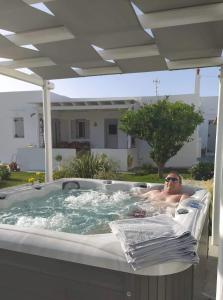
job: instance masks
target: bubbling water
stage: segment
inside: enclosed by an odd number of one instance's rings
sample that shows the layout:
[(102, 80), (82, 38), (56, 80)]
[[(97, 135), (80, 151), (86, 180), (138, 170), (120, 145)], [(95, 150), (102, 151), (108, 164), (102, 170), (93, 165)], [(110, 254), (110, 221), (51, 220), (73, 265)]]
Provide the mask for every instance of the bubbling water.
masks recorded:
[[(43, 229), (73, 233), (84, 234), (90, 234), (110, 232), (108, 224), (111, 221), (119, 219), (128, 218), (133, 215), (132, 212), (140, 207), (140, 209), (145, 209), (142, 199), (134, 195), (130, 192), (119, 191), (113, 192), (107, 192), (99, 190), (72, 190), (68, 192), (61, 191), (52, 193), (46, 197), (27, 200), (15, 204), (10, 208), (0, 211), (0, 223), (5, 224), (9, 224), (23, 227)], [(161, 212), (153, 207), (147, 205), (147, 215), (155, 215)]]

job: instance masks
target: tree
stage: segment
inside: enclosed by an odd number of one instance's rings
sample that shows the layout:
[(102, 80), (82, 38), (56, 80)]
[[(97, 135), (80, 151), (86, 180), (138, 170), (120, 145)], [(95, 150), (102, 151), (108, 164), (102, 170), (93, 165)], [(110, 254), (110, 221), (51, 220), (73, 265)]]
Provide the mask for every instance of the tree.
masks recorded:
[(168, 98), (163, 100), (159, 100), (157, 103), (145, 105), (136, 111), (128, 111), (122, 114), (120, 121), (121, 121), (120, 129), (128, 134), (143, 140), (147, 141), (147, 142), (151, 148), (150, 156), (158, 167), (158, 173), (161, 179), (163, 175), (163, 169), (167, 161), (177, 153), (182, 147), (184, 143), (192, 141), (191, 135), (192, 135), (198, 125), (203, 122), (203, 118), (201, 112), (195, 110), (195, 106), (186, 104), (179, 101), (172, 103), (168, 101)]

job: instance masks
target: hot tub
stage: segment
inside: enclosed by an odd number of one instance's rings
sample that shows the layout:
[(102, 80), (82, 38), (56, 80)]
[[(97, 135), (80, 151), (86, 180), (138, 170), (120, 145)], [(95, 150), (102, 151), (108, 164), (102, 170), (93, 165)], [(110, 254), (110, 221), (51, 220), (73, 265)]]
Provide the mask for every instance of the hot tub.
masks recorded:
[[(187, 213), (176, 212), (175, 219), (183, 224), (189, 224), (194, 235), (199, 242), (198, 252), (200, 257), (200, 263), (196, 266), (186, 263), (171, 261), (134, 271), (127, 262), (118, 240), (112, 233), (85, 235), (75, 234), (16, 226), (12, 225), (0, 224), (0, 286), (2, 299), (32, 299), (51, 300), (76, 299), (80, 300), (94, 299), (101, 300), (108, 299), (117, 300), (121, 299), (154, 300), (162, 299), (181, 300), (191, 299), (200, 294), (205, 273), (205, 264), (208, 248), (208, 209), (210, 196), (207, 191), (196, 188), (185, 186), (184, 191), (193, 191), (193, 199), (199, 200), (203, 207), (198, 215), (196, 209), (191, 208)], [(18, 201), (29, 199), (33, 197), (40, 198), (54, 191), (63, 189), (76, 188), (92, 189), (99, 188), (109, 191), (127, 191), (134, 187), (145, 189), (144, 184), (127, 182), (75, 179), (65, 179), (48, 184), (35, 186), (23, 186), (18, 188), (1, 190), (0, 195), (0, 208), (4, 209)], [(147, 183), (146, 188), (160, 188), (163, 186)], [(178, 209), (184, 209), (183, 204)]]

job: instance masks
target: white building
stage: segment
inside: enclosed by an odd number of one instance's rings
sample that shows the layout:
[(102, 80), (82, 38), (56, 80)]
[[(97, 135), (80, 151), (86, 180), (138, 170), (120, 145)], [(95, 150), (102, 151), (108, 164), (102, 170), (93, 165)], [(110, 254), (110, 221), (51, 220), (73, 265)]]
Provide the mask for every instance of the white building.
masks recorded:
[[(149, 156), (149, 147), (146, 142), (138, 139), (134, 140), (118, 128), (121, 111), (139, 107), (141, 103), (154, 103), (158, 97), (115, 98), (81, 99), (73, 99), (52, 93), (51, 95), (52, 111), (52, 124), (53, 158), (58, 154), (62, 155), (63, 160), (76, 156), (76, 153), (82, 149), (90, 149), (92, 153), (105, 153), (111, 158), (118, 163), (120, 170), (126, 171), (130, 167), (140, 166), (145, 163), (153, 163)], [(7, 163), (16, 160), (22, 170), (44, 170), (44, 145), (42, 111), (42, 95), (40, 91), (33, 91), (29, 92), (14, 92), (0, 93), (0, 100), (4, 104), (0, 112), (0, 133), (1, 139), (0, 156), (0, 160)], [(216, 119), (217, 103), (217, 97), (199, 97), (199, 75), (196, 77), (195, 94), (179, 95), (170, 96), (169, 100), (174, 101), (179, 100), (189, 104), (195, 104), (204, 114), (205, 122), (193, 133), (193, 141), (187, 144), (172, 158), (168, 161), (166, 165), (172, 167), (189, 167), (197, 163), (201, 156), (201, 148), (206, 152), (210, 153), (214, 151), (215, 125), (212, 121)], [(132, 158), (132, 164), (128, 166), (128, 157)], [(54, 159), (54, 167), (58, 166)], [(214, 102), (215, 104), (216, 109), (212, 107)]]
[(218, 97), (216, 96), (212, 96), (207, 97), (201, 97), (201, 105), (200, 109), (203, 114), (204, 118), (204, 122), (200, 125), (200, 135), (202, 143), (201, 148), (202, 146), (202, 151), (205, 155), (209, 156), (213, 156), (215, 151), (216, 126), (217, 109), (218, 103)]

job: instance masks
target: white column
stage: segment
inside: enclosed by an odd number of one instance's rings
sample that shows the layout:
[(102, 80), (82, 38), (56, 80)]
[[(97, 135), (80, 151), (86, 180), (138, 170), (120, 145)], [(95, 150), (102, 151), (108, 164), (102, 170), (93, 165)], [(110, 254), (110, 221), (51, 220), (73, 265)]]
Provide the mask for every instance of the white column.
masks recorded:
[(212, 244), (214, 245), (218, 245), (219, 239), (219, 235), (220, 203), (223, 197), (222, 190), (222, 167), (223, 163), (222, 159), (223, 149), (223, 90), (222, 85), (223, 79), (223, 75), (222, 66), (221, 68), (219, 80), (219, 94), (218, 101), (217, 124), (216, 134), (215, 157), (215, 163), (214, 178), (213, 201), (212, 227)]
[(44, 128), (44, 132), (45, 152), (45, 181), (48, 182), (52, 181), (53, 179), (52, 157), (52, 142), (51, 121), (51, 111), (50, 94), (50, 90), (54, 88), (53, 84), (48, 81), (44, 80), (43, 87), (43, 112)]
[(195, 95), (200, 96), (200, 70), (198, 67), (196, 70), (195, 80), (195, 84), (194, 91)]
[(216, 296), (216, 300), (223, 300), (223, 184), (222, 180), (223, 176), (222, 172), (223, 170), (223, 161), (222, 157), (223, 153), (222, 154), (223, 146), (223, 90), (222, 86), (223, 82), (223, 67), (221, 67), (220, 79), (219, 88), (219, 93), (217, 123), (217, 137), (216, 146), (215, 169), (214, 201), (213, 214), (213, 224), (214, 234), (213, 241), (215, 242), (217, 239), (217, 234), (219, 229), (219, 250), (218, 248), (219, 253), (217, 273), (217, 281)]
[(132, 140), (130, 135), (128, 135), (127, 138), (127, 148), (130, 149), (131, 149), (132, 144), (131, 146), (131, 140)]

